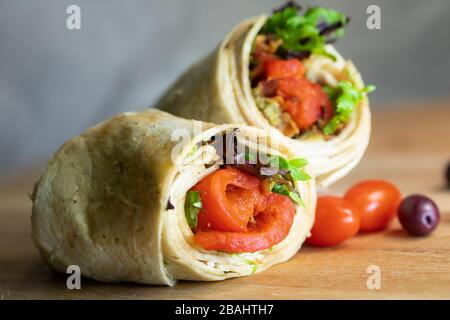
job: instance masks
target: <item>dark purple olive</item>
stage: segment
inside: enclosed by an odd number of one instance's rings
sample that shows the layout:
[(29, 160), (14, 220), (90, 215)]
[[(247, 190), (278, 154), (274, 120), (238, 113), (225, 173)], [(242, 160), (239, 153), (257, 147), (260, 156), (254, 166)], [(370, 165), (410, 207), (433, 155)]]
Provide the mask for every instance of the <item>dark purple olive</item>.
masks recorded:
[(427, 197), (420, 195), (411, 195), (404, 199), (399, 206), (398, 217), (401, 224), (406, 231), (413, 235), (421, 236), (429, 234), (436, 228), (440, 220), (440, 213), (438, 208), (434, 202)]
[(447, 186), (450, 190), (450, 162), (449, 162), (446, 169), (446, 178)]

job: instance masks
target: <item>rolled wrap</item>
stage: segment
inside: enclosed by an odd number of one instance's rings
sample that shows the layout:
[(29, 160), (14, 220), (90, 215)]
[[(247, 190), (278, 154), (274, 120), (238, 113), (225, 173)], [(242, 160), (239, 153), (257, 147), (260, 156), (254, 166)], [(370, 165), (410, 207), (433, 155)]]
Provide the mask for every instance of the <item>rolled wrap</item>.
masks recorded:
[[(195, 64), (176, 81), (161, 97), (157, 104), (160, 108), (178, 116), (219, 123), (244, 123), (263, 128), (271, 128), (271, 125), (259, 110), (252, 95), (249, 71), (250, 56), (254, 39), (264, 25), (267, 19), (266, 14), (243, 22), (227, 35), (218, 48), (207, 57)], [(360, 160), (368, 145), (370, 134), (370, 113), (368, 100), (366, 96), (360, 103), (346, 127), (336, 136), (327, 140), (322, 136), (304, 135), (298, 138), (287, 138), (291, 144), (294, 152), (300, 153), (311, 161), (311, 172), (316, 176), (318, 185), (325, 187), (336, 181), (347, 174)], [(337, 57), (335, 62), (323, 56), (313, 55), (304, 61), (308, 78), (315, 81), (320, 80), (330, 85), (336, 86), (339, 80), (350, 80), (359, 88), (363, 88), (364, 84), (359, 73), (351, 61), (345, 61), (331, 45), (327, 45), (326, 50)]]
[[(289, 259), (298, 251), (313, 225), (316, 195), (314, 181), (298, 182), (298, 189), (306, 204), (305, 208), (298, 206), (292, 226), (287, 237), (271, 249), (253, 253), (234, 254), (205, 250), (194, 242), (194, 235), (185, 219), (184, 206), (186, 192), (206, 175), (218, 169), (216, 150), (209, 144), (200, 142), (233, 129), (250, 138), (244, 143), (252, 148), (256, 147), (289, 158), (293, 156), (288, 145), (270, 132), (243, 125), (217, 125), (178, 118), (157, 110), (150, 109), (142, 112), (121, 114), (103, 122), (65, 143), (49, 161), (33, 192), (32, 234), (35, 244), (46, 261), (57, 271), (65, 272), (68, 265), (78, 265), (84, 276), (103, 281), (129, 281), (147, 284), (173, 285), (177, 279), (210, 281), (249, 275)], [(269, 147), (278, 146), (276, 150)]]

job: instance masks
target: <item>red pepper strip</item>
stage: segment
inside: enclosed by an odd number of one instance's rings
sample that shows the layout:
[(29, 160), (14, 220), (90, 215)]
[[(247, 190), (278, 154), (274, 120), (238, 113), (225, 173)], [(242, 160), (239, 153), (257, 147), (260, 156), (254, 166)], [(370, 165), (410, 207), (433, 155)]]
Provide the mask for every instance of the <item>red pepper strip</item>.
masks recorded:
[[(279, 59), (271, 59), (265, 61), (265, 68), (266, 80), (263, 84), (263, 88), (266, 89), (267, 85), (264, 86), (265, 82), (270, 81), (272, 85), (270, 87), (271, 90), (263, 90), (264, 93), (270, 93), (270, 96), (275, 96), (274, 91), (276, 91), (276, 95), (282, 97), (284, 102), (282, 105), (286, 111), (290, 114), (297, 126), (302, 130), (306, 130), (321, 118), (326, 122), (332, 118), (333, 114), (333, 107), (327, 95), (319, 84), (314, 83), (305, 78), (305, 70), (304, 66), (300, 60), (296, 59), (283, 60)], [(273, 88), (273, 84), (276, 84), (276, 88)]]
[(229, 167), (214, 172), (203, 179), (191, 189), (199, 191), (202, 202), (202, 208), (198, 215), (198, 219), (197, 230), (208, 230), (206, 229), (225, 231), (247, 231), (247, 225), (257, 209), (262, 198), (259, 188), (260, 182), (258, 178), (243, 172), (235, 168)]
[(285, 102), (284, 106), (289, 114), (290, 114), (300, 129), (305, 130), (315, 123), (321, 116), (326, 122), (333, 116), (333, 109), (328, 97), (320, 86), (305, 79), (293, 78), (294, 77), (280, 79), (277, 94), (282, 97), (283, 97)]
[(305, 68), (303, 64), (300, 60), (296, 59), (282, 60), (277, 59), (273, 59), (266, 62), (266, 75), (267, 79), (276, 79), (292, 77), (299, 78), (303, 78), (305, 74)]
[(247, 232), (200, 231), (195, 234), (195, 239), (197, 243), (207, 250), (217, 250), (229, 252), (253, 252), (268, 249), (282, 241), (288, 234), (292, 224), (295, 212), (295, 207), (291, 200), (286, 196), (270, 193), (264, 197), (263, 207), (259, 214), (255, 219), (255, 223), (250, 223)]

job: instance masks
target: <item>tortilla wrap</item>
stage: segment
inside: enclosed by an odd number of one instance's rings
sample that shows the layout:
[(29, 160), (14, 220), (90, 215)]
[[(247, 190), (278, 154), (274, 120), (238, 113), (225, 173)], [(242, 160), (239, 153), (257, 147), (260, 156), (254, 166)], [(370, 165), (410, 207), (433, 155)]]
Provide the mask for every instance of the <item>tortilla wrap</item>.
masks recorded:
[(78, 265), (84, 276), (103, 281), (130, 281), (139, 283), (173, 285), (178, 279), (189, 280), (211, 281), (243, 276), (262, 271), (273, 265), (288, 260), (299, 250), (313, 224), (316, 197), (314, 179), (297, 183), (297, 187), (305, 203), (305, 207), (297, 206), (294, 221), (286, 238), (270, 249), (253, 253), (233, 254), (203, 249), (194, 242), (194, 235), (186, 220), (184, 206), (186, 192), (206, 175), (218, 169), (216, 151), (211, 145), (199, 143), (230, 130), (239, 130), (239, 137), (247, 146), (289, 158), (293, 156), (288, 145), (271, 132), (243, 125), (217, 125), (182, 119), (154, 109), (140, 112), (120, 114), (99, 124), (66, 142), (49, 161), (33, 192), (32, 237), (43, 257), (56, 271), (65, 272), (68, 265)]
[[(228, 34), (218, 48), (207, 57), (195, 64), (176, 81), (159, 100), (157, 104), (161, 109), (181, 117), (219, 123), (245, 123), (262, 128), (268, 128), (272, 126), (259, 110), (252, 95), (249, 71), (250, 56), (254, 39), (267, 20), (266, 14), (258, 17), (244, 21)], [(341, 178), (357, 165), (368, 145), (370, 134), (370, 113), (368, 100), (366, 94), (345, 128), (336, 136), (328, 140), (321, 135), (303, 135), (297, 138), (288, 138), (294, 152), (299, 152), (310, 160), (312, 173), (316, 176), (318, 185), (325, 187)], [(337, 58), (335, 62), (326, 57), (314, 54), (304, 61), (308, 78), (314, 81), (319, 81), (336, 86), (339, 80), (349, 80), (361, 89), (364, 85), (360, 75), (351, 61), (345, 61), (331, 45), (327, 45), (326, 50)]]

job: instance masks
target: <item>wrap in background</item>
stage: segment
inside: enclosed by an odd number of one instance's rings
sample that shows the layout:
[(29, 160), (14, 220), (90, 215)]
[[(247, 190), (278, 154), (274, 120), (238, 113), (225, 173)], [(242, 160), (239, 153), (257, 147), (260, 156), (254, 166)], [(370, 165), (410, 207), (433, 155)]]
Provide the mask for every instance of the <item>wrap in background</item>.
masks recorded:
[[(258, 108), (252, 93), (249, 70), (250, 56), (255, 38), (267, 20), (266, 14), (255, 18), (244, 21), (234, 28), (224, 39), (218, 48), (207, 57), (195, 64), (180, 77), (163, 95), (157, 103), (161, 109), (181, 117), (219, 123), (243, 123), (262, 128), (271, 128), (271, 125)], [(318, 185), (326, 187), (346, 175), (360, 160), (368, 145), (370, 134), (370, 111), (366, 94), (360, 102), (347, 125), (337, 136), (327, 139), (322, 136), (304, 134), (297, 138), (286, 138), (292, 146), (292, 151), (300, 154), (310, 160), (312, 173), (316, 176)], [(351, 81), (359, 89), (365, 88), (360, 75), (351, 61), (345, 61), (330, 44), (325, 49), (336, 57), (336, 62), (324, 56), (314, 54), (304, 61), (308, 78), (317, 82), (323, 82), (329, 85), (336, 86), (338, 81), (345, 80)]]

